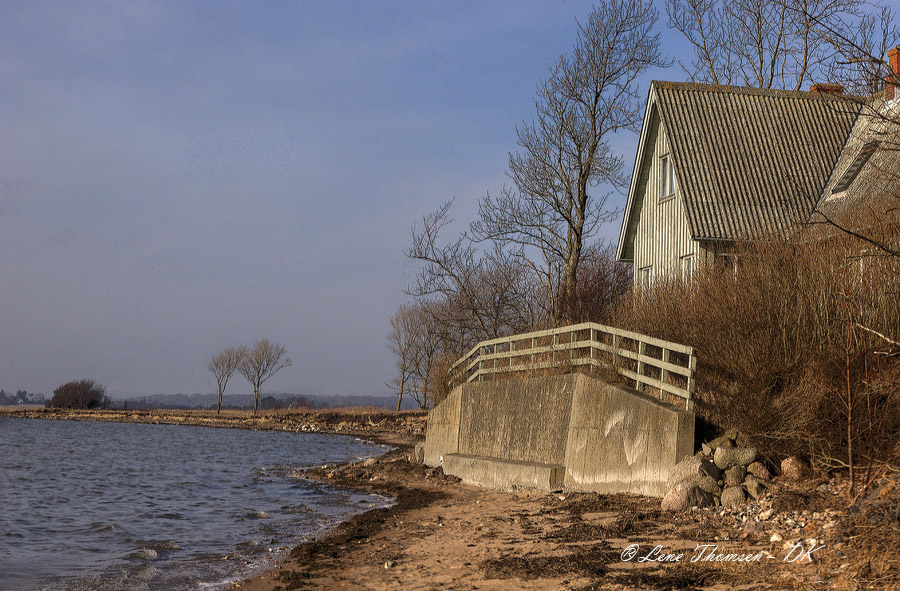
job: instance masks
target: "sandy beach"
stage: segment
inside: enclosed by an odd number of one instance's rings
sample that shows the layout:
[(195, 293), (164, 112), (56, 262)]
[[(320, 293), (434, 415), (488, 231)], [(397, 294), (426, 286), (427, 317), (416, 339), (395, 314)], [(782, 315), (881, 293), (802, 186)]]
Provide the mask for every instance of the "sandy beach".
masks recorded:
[[(857, 533), (835, 494), (840, 485), (813, 481), (784, 489), (776, 498), (739, 509), (708, 508), (675, 515), (660, 511), (658, 499), (629, 495), (607, 496), (585, 493), (502, 492), (464, 484), (436, 469), (410, 464), (407, 449), (398, 449), (370, 462), (308, 471), (308, 477), (397, 497), (396, 506), (353, 517), (321, 538), (298, 546), (278, 569), (234, 586), (234, 590), (269, 591), (284, 589), (414, 589), (504, 590), (525, 589), (703, 589), (720, 591), (741, 589), (898, 588), (897, 546), (875, 548)], [(896, 539), (900, 536), (896, 523), (881, 532)]]

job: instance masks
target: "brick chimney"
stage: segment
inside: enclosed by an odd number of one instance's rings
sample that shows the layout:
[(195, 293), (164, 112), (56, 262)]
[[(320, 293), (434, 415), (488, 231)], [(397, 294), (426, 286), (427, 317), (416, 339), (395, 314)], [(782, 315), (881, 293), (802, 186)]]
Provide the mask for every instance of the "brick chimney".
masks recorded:
[(890, 75), (886, 77), (885, 90), (885, 100), (892, 100), (895, 96), (895, 91), (897, 84), (895, 83), (895, 79), (900, 78), (900, 45), (888, 51), (888, 60), (890, 68), (893, 73), (893, 79)]
[(841, 95), (844, 91), (844, 86), (840, 84), (832, 83), (815, 83), (810, 87), (810, 92), (817, 93), (828, 93)]

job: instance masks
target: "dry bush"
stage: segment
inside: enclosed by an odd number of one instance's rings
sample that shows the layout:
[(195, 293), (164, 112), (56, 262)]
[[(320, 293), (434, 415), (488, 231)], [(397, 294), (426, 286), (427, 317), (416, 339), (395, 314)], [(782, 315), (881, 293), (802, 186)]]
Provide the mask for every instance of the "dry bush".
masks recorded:
[(753, 444), (775, 455), (806, 454), (825, 467), (834, 467), (852, 457), (855, 462), (884, 462), (892, 456), (887, 443), (898, 436), (900, 421), (897, 368), (900, 333), (900, 258), (865, 250), (868, 245), (844, 236), (823, 240), (799, 239), (740, 245), (733, 250), (737, 264), (706, 264), (689, 285), (679, 281), (655, 284), (649, 292), (637, 293), (623, 302), (615, 313), (615, 323), (624, 328), (693, 346), (698, 350), (697, 410), (703, 418), (724, 428), (736, 428)]

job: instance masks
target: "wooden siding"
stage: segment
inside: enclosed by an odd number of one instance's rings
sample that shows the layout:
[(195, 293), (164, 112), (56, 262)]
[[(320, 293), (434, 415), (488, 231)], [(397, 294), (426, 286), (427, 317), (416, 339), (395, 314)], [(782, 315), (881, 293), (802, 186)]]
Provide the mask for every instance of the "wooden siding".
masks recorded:
[(640, 280), (642, 268), (651, 267), (652, 282), (664, 277), (680, 277), (682, 272), (682, 257), (694, 256), (694, 267), (705, 262), (707, 250), (701, 248), (700, 242), (692, 240), (680, 190), (680, 178), (677, 160), (675, 166), (677, 188), (675, 197), (660, 202), (660, 157), (670, 153), (665, 127), (661, 122), (656, 125), (656, 136), (652, 153), (640, 172), (639, 195), (640, 202), (633, 249), (635, 277), (636, 286)]

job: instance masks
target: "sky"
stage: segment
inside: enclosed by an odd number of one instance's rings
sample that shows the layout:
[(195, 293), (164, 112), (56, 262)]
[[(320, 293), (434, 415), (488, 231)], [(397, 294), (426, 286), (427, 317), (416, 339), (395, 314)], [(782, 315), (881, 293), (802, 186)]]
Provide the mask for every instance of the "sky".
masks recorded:
[[(454, 196), (458, 226), (475, 216), (478, 198), (503, 186), (508, 153), (515, 150), (515, 125), (534, 117), (534, 87), (547, 73), (547, 67), (575, 41), (576, 19), (586, 20), (592, 3), (579, 1), (451, 2), (205, 2), (33, 2), (0, 0), (0, 299), (0, 389), (49, 394), (64, 381), (86, 378), (101, 382), (115, 398), (161, 393), (215, 392), (216, 384), (206, 365), (219, 349), (267, 338), (284, 344), (294, 364), (267, 381), (262, 391), (318, 395), (384, 395), (394, 360), (385, 343), (390, 321), (418, 267), (404, 257), (414, 221)], [(625, 132), (614, 140), (630, 171), (638, 136)], [(650, 73), (641, 80), (642, 95), (653, 78), (683, 79), (678, 67)], [(249, 393), (253, 389), (239, 376), (228, 392)], [(616, 225), (602, 230), (607, 238), (618, 236)], [(670, 31), (662, 49), (674, 46)]]

